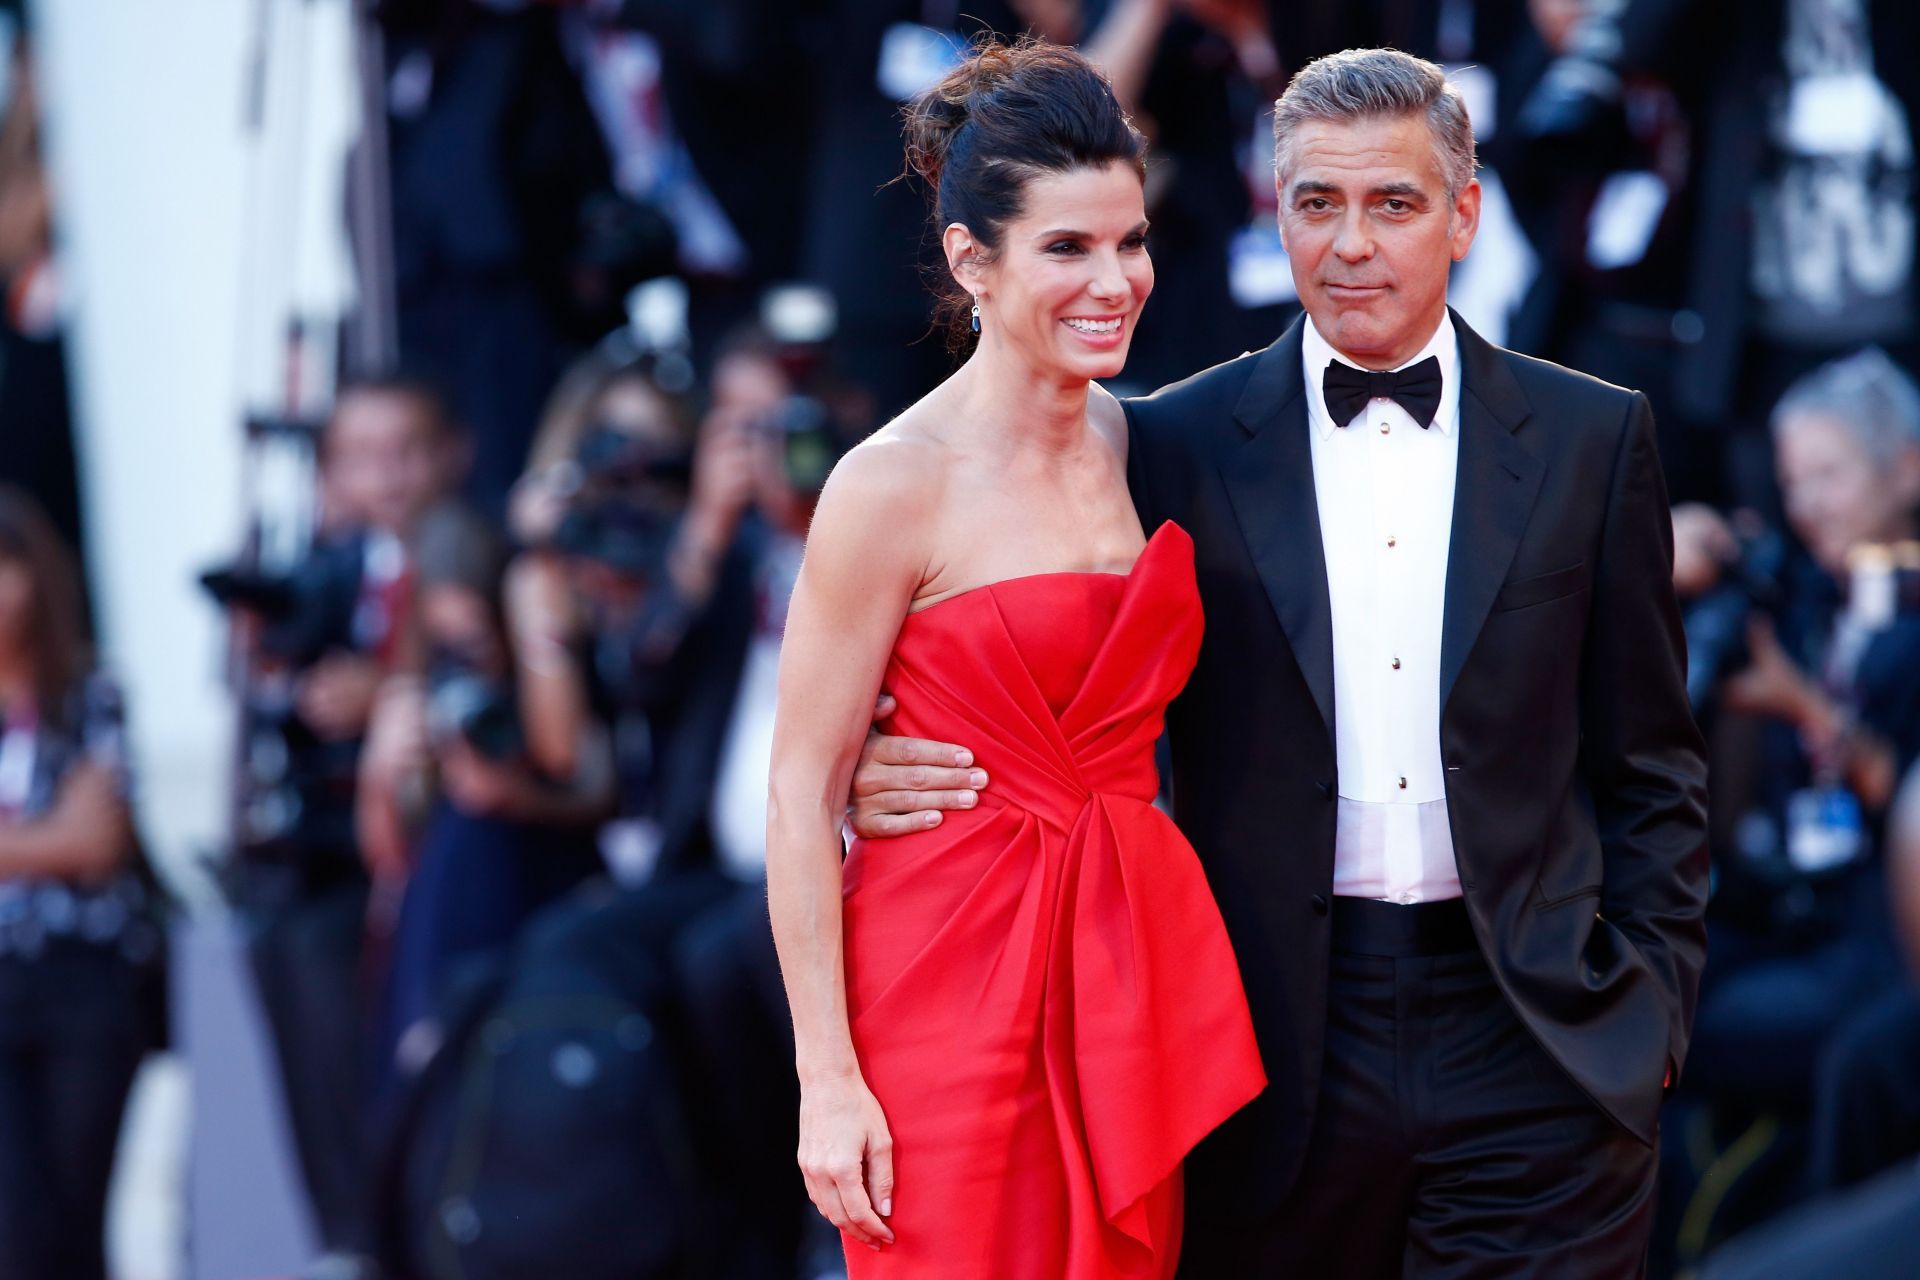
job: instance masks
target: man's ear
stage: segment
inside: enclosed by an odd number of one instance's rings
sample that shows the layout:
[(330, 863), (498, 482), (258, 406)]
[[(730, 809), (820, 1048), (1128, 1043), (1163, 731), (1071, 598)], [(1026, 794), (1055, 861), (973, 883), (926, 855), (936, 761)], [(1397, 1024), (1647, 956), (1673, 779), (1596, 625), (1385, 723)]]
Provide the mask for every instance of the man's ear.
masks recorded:
[(1450, 234), (1452, 259), (1457, 262), (1465, 258), (1477, 233), (1480, 220), (1482, 200), (1482, 189), (1478, 179), (1472, 179), (1457, 195), (1450, 210)]

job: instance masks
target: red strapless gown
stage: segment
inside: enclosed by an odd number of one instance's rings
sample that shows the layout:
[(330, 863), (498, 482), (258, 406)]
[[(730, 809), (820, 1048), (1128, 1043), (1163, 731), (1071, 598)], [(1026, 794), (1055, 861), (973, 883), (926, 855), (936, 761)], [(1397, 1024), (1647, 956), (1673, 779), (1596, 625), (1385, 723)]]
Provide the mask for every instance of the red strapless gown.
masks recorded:
[(1060, 573), (1012, 579), (960, 594), (906, 618), (885, 678), (901, 709), (886, 731), (967, 745), (992, 779), (976, 810), (948, 814), (942, 826), (906, 837), (853, 844), (844, 868), (845, 965), (853, 1038), (865, 1078), (885, 1112), (895, 1145), (894, 1244), (877, 1253), (849, 1242), (849, 1277), (951, 1277), (955, 1280), (1142, 1280), (1172, 1276), (1180, 1247), (1182, 1159), (1196, 1142), (1259, 1092), (1265, 1081), (1234, 956), (1193, 849), (1152, 802), (1158, 789), (1154, 749), (1167, 704), (1189, 677), (1203, 632), (1190, 537), (1171, 522), (1156, 531), (1130, 574)]

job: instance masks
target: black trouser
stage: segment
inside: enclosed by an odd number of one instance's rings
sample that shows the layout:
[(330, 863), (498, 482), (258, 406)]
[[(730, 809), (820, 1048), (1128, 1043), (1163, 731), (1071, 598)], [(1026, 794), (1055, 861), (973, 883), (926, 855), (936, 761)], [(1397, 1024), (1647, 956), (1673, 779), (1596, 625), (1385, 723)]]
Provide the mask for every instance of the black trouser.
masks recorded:
[(1818, 1075), (1814, 1119), (1811, 1190), (1820, 1193), (1862, 1182), (1885, 1169), (1920, 1154), (1920, 990), (1909, 986), (1889, 992), (1848, 1021), (1827, 1045)]
[(131, 975), (116, 957), (82, 944), (55, 944), (54, 951), (39, 961), (0, 960), (10, 971), (0, 979), (5, 1025), (0, 1027), (0, 1276), (8, 1280), (106, 1280), (103, 1230), (107, 1195), (126, 1100), (146, 1046), (146, 1029), (133, 996)]
[(370, 1016), (362, 964), (368, 890), (365, 880), (350, 880), (261, 913), (253, 946), (253, 963), (264, 1013), (273, 1036), (295, 1146), (325, 1249), (364, 1250), (371, 1180), (367, 1109)]
[(1494, 1280), (1499, 1277), (1618, 1280), (1642, 1274), (1654, 1203), (1655, 1153), (1609, 1119), (1544, 1052), (1507, 1004), (1477, 948), (1464, 909), (1458, 902), (1402, 906), (1341, 898), (1335, 910), (1326, 1048), (1312, 1133), (1299, 1178), (1275, 1215), (1254, 1222), (1209, 1212), (1208, 1204), (1189, 1201), (1181, 1275), (1191, 1280), (1310, 1277), (1314, 1280)]

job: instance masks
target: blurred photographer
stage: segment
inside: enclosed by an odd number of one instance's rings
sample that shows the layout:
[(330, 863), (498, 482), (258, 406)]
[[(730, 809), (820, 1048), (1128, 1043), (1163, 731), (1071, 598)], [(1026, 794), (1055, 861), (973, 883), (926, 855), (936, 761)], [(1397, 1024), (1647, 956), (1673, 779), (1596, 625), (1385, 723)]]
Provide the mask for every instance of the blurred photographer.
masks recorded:
[(1816, 1058), (1837, 1024), (1895, 974), (1878, 838), (1897, 779), (1920, 753), (1920, 552), (1908, 546), (1920, 530), (1920, 389), (1882, 352), (1870, 349), (1817, 369), (1791, 386), (1773, 412), (1775, 459), (1788, 522), (1799, 546), (1761, 530), (1735, 530), (1697, 507), (1676, 510), (1676, 584), (1696, 597), (1688, 615), (1690, 679), (1697, 700), (1759, 722), (1743, 745), (1734, 720), (1718, 725), (1716, 794), (1722, 843), (1711, 915), (1715, 926), (1689, 1071), (1692, 1086), (1766, 1105), (1805, 1108)]
[(387, 894), (402, 894), (391, 947), (382, 1060), (390, 1067), (409, 1030), (434, 1012), (460, 963), (501, 953), (532, 912), (594, 871), (593, 829), (613, 808), (613, 779), (609, 741), (597, 723), (589, 722), (572, 748), (573, 771), (564, 777), (545, 774), (530, 760), (514, 686), (514, 660), (499, 599), (505, 549), (483, 520), (448, 505), (424, 517), (417, 538), (412, 657), (407, 669), (384, 683), (362, 759), (357, 807), (362, 849), (371, 875)]
[(625, 884), (706, 864), (705, 801), (743, 644), (743, 567), (729, 551), (750, 494), (747, 455), (736, 437), (702, 437), (696, 454), (691, 406), (661, 383), (661, 359), (606, 345), (577, 364), (555, 393), (526, 477), (516, 487), (511, 507), (514, 532), (529, 548), (514, 559), (507, 576), (506, 609), (518, 666), (517, 682), (530, 759), (551, 776), (570, 776), (584, 727), (596, 719), (613, 727), (620, 818), (603, 836), (603, 851)]
[(466, 448), (434, 389), (416, 380), (392, 376), (343, 385), (318, 443), (320, 527), (308, 555), (282, 574), (230, 569), (207, 574), (202, 583), (233, 612), (236, 641), (248, 652), (238, 788), (238, 856), (230, 869), (229, 888), (250, 919), (256, 981), (276, 1046), (298, 1155), (326, 1249), (351, 1253), (361, 1248), (364, 1158), (360, 1143), (366, 1012), (358, 983), (369, 890), (354, 832), (354, 791), (361, 747), (380, 684), (402, 659), (413, 576), (412, 544), (423, 516), (457, 487)]
[(104, 1211), (124, 1104), (149, 1039), (142, 992), (165, 944), (152, 913), (154, 902), (137, 868), (120, 700), (113, 686), (89, 666), (78, 572), (43, 510), (26, 493), (0, 486), (0, 1274), (11, 1280), (104, 1280)]

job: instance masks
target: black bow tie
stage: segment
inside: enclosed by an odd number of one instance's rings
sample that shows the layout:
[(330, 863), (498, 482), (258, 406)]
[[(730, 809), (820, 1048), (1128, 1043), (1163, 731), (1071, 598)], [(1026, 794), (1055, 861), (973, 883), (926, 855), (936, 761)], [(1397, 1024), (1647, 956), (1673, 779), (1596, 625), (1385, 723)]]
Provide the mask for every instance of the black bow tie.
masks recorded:
[(1438, 356), (1430, 357), (1397, 371), (1377, 372), (1359, 369), (1336, 360), (1330, 361), (1323, 375), (1323, 396), (1330, 415), (1336, 425), (1343, 427), (1351, 423), (1375, 396), (1395, 399), (1422, 429), (1430, 427), (1441, 401), (1443, 380)]

